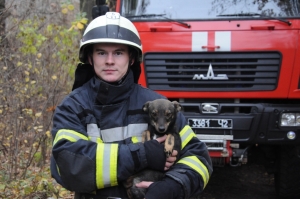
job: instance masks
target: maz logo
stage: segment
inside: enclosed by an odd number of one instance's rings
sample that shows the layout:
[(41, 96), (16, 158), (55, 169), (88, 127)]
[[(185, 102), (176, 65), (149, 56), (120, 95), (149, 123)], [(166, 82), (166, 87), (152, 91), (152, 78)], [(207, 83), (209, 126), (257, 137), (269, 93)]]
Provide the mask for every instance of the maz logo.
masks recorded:
[(214, 74), (213, 69), (211, 64), (210, 63), (207, 74), (206, 73), (206, 78), (205, 75), (201, 74), (196, 74), (193, 76), (193, 80), (202, 80), (200, 79), (205, 80), (228, 80), (228, 78), (226, 74), (218, 74), (216, 77)]

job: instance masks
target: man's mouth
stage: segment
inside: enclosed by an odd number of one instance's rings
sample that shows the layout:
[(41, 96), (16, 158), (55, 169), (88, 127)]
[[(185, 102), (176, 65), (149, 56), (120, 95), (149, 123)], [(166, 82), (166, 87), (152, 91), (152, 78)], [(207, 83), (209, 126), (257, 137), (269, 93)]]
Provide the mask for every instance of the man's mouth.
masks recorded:
[(115, 72), (117, 70), (110, 69), (106, 69), (108, 70), (104, 70), (104, 72), (108, 73)]

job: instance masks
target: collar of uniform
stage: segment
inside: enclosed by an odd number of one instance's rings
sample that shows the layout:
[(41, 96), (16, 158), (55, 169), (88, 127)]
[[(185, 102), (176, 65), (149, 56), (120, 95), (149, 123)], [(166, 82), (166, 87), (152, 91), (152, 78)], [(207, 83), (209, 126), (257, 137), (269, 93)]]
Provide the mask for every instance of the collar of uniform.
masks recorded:
[(96, 77), (93, 78), (94, 88), (97, 93), (97, 95), (95, 103), (97, 105), (107, 105), (120, 103), (125, 100), (130, 96), (134, 82), (133, 74), (131, 70), (130, 70), (128, 74), (120, 85), (113, 85), (103, 81)]

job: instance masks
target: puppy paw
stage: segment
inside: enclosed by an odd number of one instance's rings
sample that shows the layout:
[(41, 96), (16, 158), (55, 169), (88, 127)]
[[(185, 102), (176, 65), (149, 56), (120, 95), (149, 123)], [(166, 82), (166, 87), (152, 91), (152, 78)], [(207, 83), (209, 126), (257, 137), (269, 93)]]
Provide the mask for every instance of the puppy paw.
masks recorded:
[(149, 130), (145, 130), (142, 134), (142, 142), (145, 143), (143, 142), (147, 141), (151, 140), (150, 131)]
[(127, 189), (131, 188), (133, 185), (134, 176), (130, 176), (127, 180), (123, 182), (124, 187)]
[(171, 156), (172, 154), (173, 148), (168, 148), (166, 145), (164, 151), (165, 153), (167, 158)]
[(172, 154), (172, 153), (174, 146), (174, 136), (170, 134), (168, 134), (168, 135), (165, 142), (164, 148), (167, 158), (171, 156)]

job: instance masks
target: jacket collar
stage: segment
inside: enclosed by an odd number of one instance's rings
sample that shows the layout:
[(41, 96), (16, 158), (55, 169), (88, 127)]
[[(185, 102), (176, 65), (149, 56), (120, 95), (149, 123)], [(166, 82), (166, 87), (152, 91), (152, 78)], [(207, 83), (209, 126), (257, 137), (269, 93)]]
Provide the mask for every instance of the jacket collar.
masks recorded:
[(125, 100), (129, 98), (130, 94), (131, 94), (134, 83), (134, 79), (132, 71), (130, 70), (125, 78), (121, 84), (117, 85), (113, 85), (106, 82), (96, 77), (93, 77), (92, 81), (91, 81), (94, 92), (96, 92), (96, 96), (95, 103), (97, 105), (108, 105), (120, 103)]

